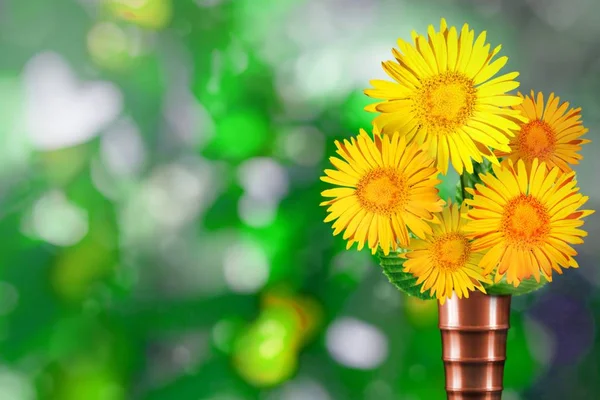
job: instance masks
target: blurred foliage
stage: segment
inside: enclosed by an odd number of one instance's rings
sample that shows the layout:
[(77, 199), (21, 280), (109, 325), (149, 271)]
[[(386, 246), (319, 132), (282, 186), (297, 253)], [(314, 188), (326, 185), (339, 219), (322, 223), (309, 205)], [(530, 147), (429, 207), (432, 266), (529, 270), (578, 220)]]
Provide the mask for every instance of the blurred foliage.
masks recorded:
[[(323, 185), (318, 178), (334, 150), (333, 143), (369, 126), (371, 117), (362, 108), (371, 102), (361, 92), (370, 79), (383, 79), (380, 62), (388, 57), (397, 36), (409, 37), (411, 28), (422, 31), (443, 14), (454, 24), (470, 23), (478, 30), (487, 29), (492, 45), (502, 43), (513, 69), (522, 71), (522, 89), (555, 90), (582, 108), (589, 129), (595, 132), (598, 84), (597, 22), (598, 4), (581, 0), (565, 8), (558, 2), (461, 1), (235, 0), (0, 0), (0, 269), (0, 397), (13, 400), (150, 399), (315, 399), (443, 399), (444, 383), (436, 305), (397, 292), (369, 252), (345, 251), (342, 239), (333, 238), (318, 204)], [(591, 240), (578, 259), (582, 274), (570, 270), (548, 287), (514, 300), (505, 382), (510, 399), (592, 399), (600, 393), (598, 332), (597, 251)], [(557, 328), (546, 314), (529, 312), (555, 294), (570, 298), (584, 317), (574, 328)], [(584, 191), (598, 204), (596, 142), (591, 144), (578, 174)], [(458, 176), (451, 171), (439, 186), (443, 199), (454, 198)], [(558, 359), (557, 347), (568, 348), (578, 363), (562, 363)], [(598, 233), (598, 221), (590, 219), (588, 231)], [(576, 338), (584, 333), (594, 338), (592, 344)]]

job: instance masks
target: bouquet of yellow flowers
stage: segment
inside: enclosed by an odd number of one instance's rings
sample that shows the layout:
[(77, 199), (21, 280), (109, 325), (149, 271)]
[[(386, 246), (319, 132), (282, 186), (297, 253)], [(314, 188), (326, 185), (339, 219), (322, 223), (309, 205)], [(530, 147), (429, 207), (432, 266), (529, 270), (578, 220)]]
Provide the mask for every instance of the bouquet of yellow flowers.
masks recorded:
[[(484, 32), (476, 36), (466, 23), (460, 30), (442, 20), (439, 31), (430, 25), (426, 36), (412, 32), (412, 43), (398, 39), (398, 50), (393, 49), (394, 61), (386, 61), (381, 65), (393, 81), (374, 80), (364, 94), (379, 100), (365, 109), (376, 114), (370, 134), (362, 129), (358, 136), (336, 143), (337, 156), (329, 158), (334, 169), (326, 169), (322, 180), (334, 186), (322, 192), (328, 215), (324, 222), (333, 221), (334, 236), (342, 233), (349, 250), (355, 243), (360, 251), (365, 246), (378, 255), (385, 274), (401, 291), (420, 298), (439, 300), (443, 345), (454, 331), (464, 331), (444, 350), (449, 398), (462, 398), (459, 393), (485, 391), (493, 398), (501, 398), (503, 353), (493, 354), (481, 343), (482, 354), (469, 353), (465, 340), (486, 342), (494, 331), (506, 333), (509, 318), (495, 315), (501, 307), (508, 313), (511, 295), (523, 294), (539, 288), (565, 269), (578, 267), (572, 245), (583, 243), (583, 219), (594, 211), (581, 209), (589, 198), (580, 193), (572, 166), (581, 159), (581, 146), (590, 141), (581, 137), (588, 131), (582, 124), (579, 108), (573, 108), (552, 93), (548, 96), (531, 91), (529, 96), (509, 94), (519, 86), (518, 72), (499, 73), (509, 59), (497, 56), (502, 46), (491, 49)], [(496, 362), (496, 380), (471, 379), (471, 383), (456, 378), (456, 371), (467, 374), (465, 360), (486, 362), (485, 368)], [(455, 200), (442, 200), (438, 194), (439, 174), (447, 175), (450, 162), (460, 176)], [(483, 336), (466, 338), (466, 333), (480, 330)], [(467, 301), (475, 289), (480, 293)]]

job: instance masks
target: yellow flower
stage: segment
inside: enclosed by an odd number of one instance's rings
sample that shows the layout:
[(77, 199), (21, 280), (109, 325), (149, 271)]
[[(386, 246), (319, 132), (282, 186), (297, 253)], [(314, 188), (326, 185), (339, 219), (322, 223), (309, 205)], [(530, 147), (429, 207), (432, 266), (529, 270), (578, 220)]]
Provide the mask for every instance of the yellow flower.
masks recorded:
[(568, 172), (572, 169), (568, 164), (577, 164), (583, 157), (576, 152), (581, 151), (581, 146), (591, 141), (579, 138), (589, 131), (582, 124), (580, 112), (582, 108), (569, 108), (569, 102), (560, 103), (560, 98), (551, 93), (545, 105), (542, 92), (537, 93), (537, 98), (532, 90), (531, 95), (524, 97), (524, 102), (519, 106), (513, 106), (513, 108), (522, 112), (530, 121), (522, 124), (518, 133), (510, 140), (510, 152), (496, 151), (498, 158), (507, 156), (515, 162), (519, 159), (523, 159), (528, 167), (536, 157), (541, 162), (545, 162), (549, 169), (558, 166), (563, 172)]
[(574, 172), (561, 174), (559, 168), (555, 167), (549, 171), (544, 163), (534, 159), (529, 171), (521, 159), (515, 166), (511, 160), (493, 168), (496, 177), (490, 174), (482, 175), (481, 178), (485, 185), (477, 184), (475, 190), (467, 189), (474, 197), (464, 201), (473, 208), (467, 214), (468, 222), (465, 229), (473, 239), (473, 250), (480, 251), (489, 249), (479, 264), (489, 273), (496, 269), (495, 282), (499, 282), (506, 273), (507, 283), (518, 286), (521, 280), (534, 276), (539, 283), (541, 273), (551, 282), (553, 270), (562, 274), (561, 268), (578, 267), (574, 257), (577, 253), (570, 245), (583, 243), (586, 232), (577, 228), (584, 224), (582, 218), (594, 213), (590, 210), (578, 210), (589, 198), (578, 193)]
[(330, 157), (330, 161), (338, 169), (326, 171), (321, 180), (340, 187), (323, 191), (322, 195), (331, 199), (320, 204), (329, 207), (326, 222), (337, 220), (333, 225), (334, 236), (345, 230), (343, 238), (348, 240), (347, 249), (357, 242), (360, 251), (368, 240), (368, 246), (374, 254), (379, 244), (386, 255), (391, 250), (396, 250), (398, 241), (403, 247), (409, 244), (407, 225), (416, 236), (421, 237), (431, 232), (431, 227), (426, 221), (434, 221), (433, 212), (440, 211), (444, 203), (438, 196), (438, 189), (434, 186), (441, 182), (437, 178), (439, 171), (433, 166), (434, 160), (415, 145), (406, 145), (405, 139), (396, 135), (383, 137), (376, 131), (373, 139), (362, 129), (359, 136), (343, 143), (336, 141), (337, 152), (342, 158)]
[(473, 250), (472, 246), (463, 229), (465, 220), (461, 217), (464, 211), (463, 207), (450, 203), (441, 213), (435, 215), (442, 223), (433, 226), (433, 232), (423, 240), (413, 240), (408, 248), (408, 252), (401, 255), (407, 259), (404, 263), (404, 270), (411, 273), (418, 278), (416, 284), (422, 284), (421, 293), (429, 289), (431, 296), (436, 296), (442, 304), (456, 292), (459, 298), (469, 298), (469, 292), (476, 288), (485, 293), (481, 282), (492, 283), (483, 275), (483, 269), (478, 264), (483, 254)]
[(436, 32), (433, 26), (429, 26), (428, 36), (412, 34), (414, 45), (398, 39), (399, 51), (392, 49), (396, 61), (383, 62), (384, 71), (396, 82), (376, 80), (370, 82), (374, 88), (365, 90), (365, 94), (383, 101), (366, 107), (366, 110), (381, 113), (373, 121), (386, 134), (397, 132), (406, 137), (409, 143), (414, 141), (427, 147), (443, 174), (447, 174), (449, 158), (457, 172), (461, 175), (464, 167), (469, 173), (473, 172), (471, 158), (478, 162), (482, 162), (482, 156), (497, 164), (497, 159), (489, 147), (509, 151), (509, 139), (520, 126), (515, 122), (524, 120), (519, 111), (508, 108), (522, 103), (521, 97), (505, 94), (520, 85), (514, 79), (519, 75), (515, 71), (492, 79), (507, 62), (507, 57), (494, 58), (500, 50), (499, 46), (490, 51), (490, 45), (485, 43), (487, 35), (485, 31), (474, 40), (475, 34), (466, 23), (459, 33), (455, 27), (447, 28), (446, 21), (442, 18), (440, 31)]

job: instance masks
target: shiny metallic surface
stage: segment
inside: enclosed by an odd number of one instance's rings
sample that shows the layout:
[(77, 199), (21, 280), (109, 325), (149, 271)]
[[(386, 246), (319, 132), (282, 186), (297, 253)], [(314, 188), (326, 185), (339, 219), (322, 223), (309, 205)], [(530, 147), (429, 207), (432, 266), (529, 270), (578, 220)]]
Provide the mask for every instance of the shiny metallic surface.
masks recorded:
[(506, 339), (509, 326), (511, 296), (490, 296), (478, 293), (471, 293), (469, 299), (458, 299), (455, 295), (443, 305), (439, 305), (439, 326), (442, 338), (442, 356), (445, 368), (447, 398), (454, 400), (469, 399), (474, 400), (501, 399), (503, 384), (504, 363), (506, 358)]

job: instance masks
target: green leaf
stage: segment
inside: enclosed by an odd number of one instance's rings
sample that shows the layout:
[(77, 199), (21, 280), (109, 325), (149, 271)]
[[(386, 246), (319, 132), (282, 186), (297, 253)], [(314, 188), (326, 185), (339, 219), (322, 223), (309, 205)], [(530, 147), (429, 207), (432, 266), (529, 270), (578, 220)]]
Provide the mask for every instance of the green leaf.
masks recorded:
[(461, 203), (465, 198), (473, 198), (470, 194), (466, 193), (465, 189), (468, 188), (474, 189), (476, 184), (482, 184), (482, 179), (481, 181), (480, 175), (485, 174), (492, 172), (492, 166), (490, 162), (485, 160), (481, 163), (473, 162), (473, 168), (474, 172), (470, 174), (464, 170), (463, 173), (460, 177), (459, 183), (457, 185), (457, 189), (456, 198), (457, 202)]
[(513, 285), (506, 282), (506, 276), (504, 276), (501, 281), (495, 284), (489, 285), (483, 284), (488, 294), (493, 295), (512, 295), (514, 296), (527, 294), (538, 290), (547, 284), (548, 282), (544, 277), (540, 277), (540, 282), (536, 282), (536, 280), (532, 278), (522, 281), (518, 287), (514, 287)]
[(461, 204), (463, 201), (464, 200), (463, 191), (462, 185), (460, 180), (459, 180), (456, 185), (455, 198), (455, 200), (457, 204)]
[(483, 163), (474, 163), (474, 173), (477, 177), (478, 183), (481, 183), (481, 180), (479, 179), (479, 175), (493, 173), (492, 164), (486, 159), (484, 159)]
[(417, 278), (410, 273), (404, 271), (403, 268), (404, 259), (399, 257), (400, 252), (391, 251), (387, 256), (380, 250), (378, 250), (377, 257), (385, 275), (389, 280), (393, 284), (401, 291), (407, 294), (407, 295), (416, 297), (422, 300), (433, 300), (434, 298), (429, 295), (429, 291), (421, 293), (422, 284), (416, 285)]

